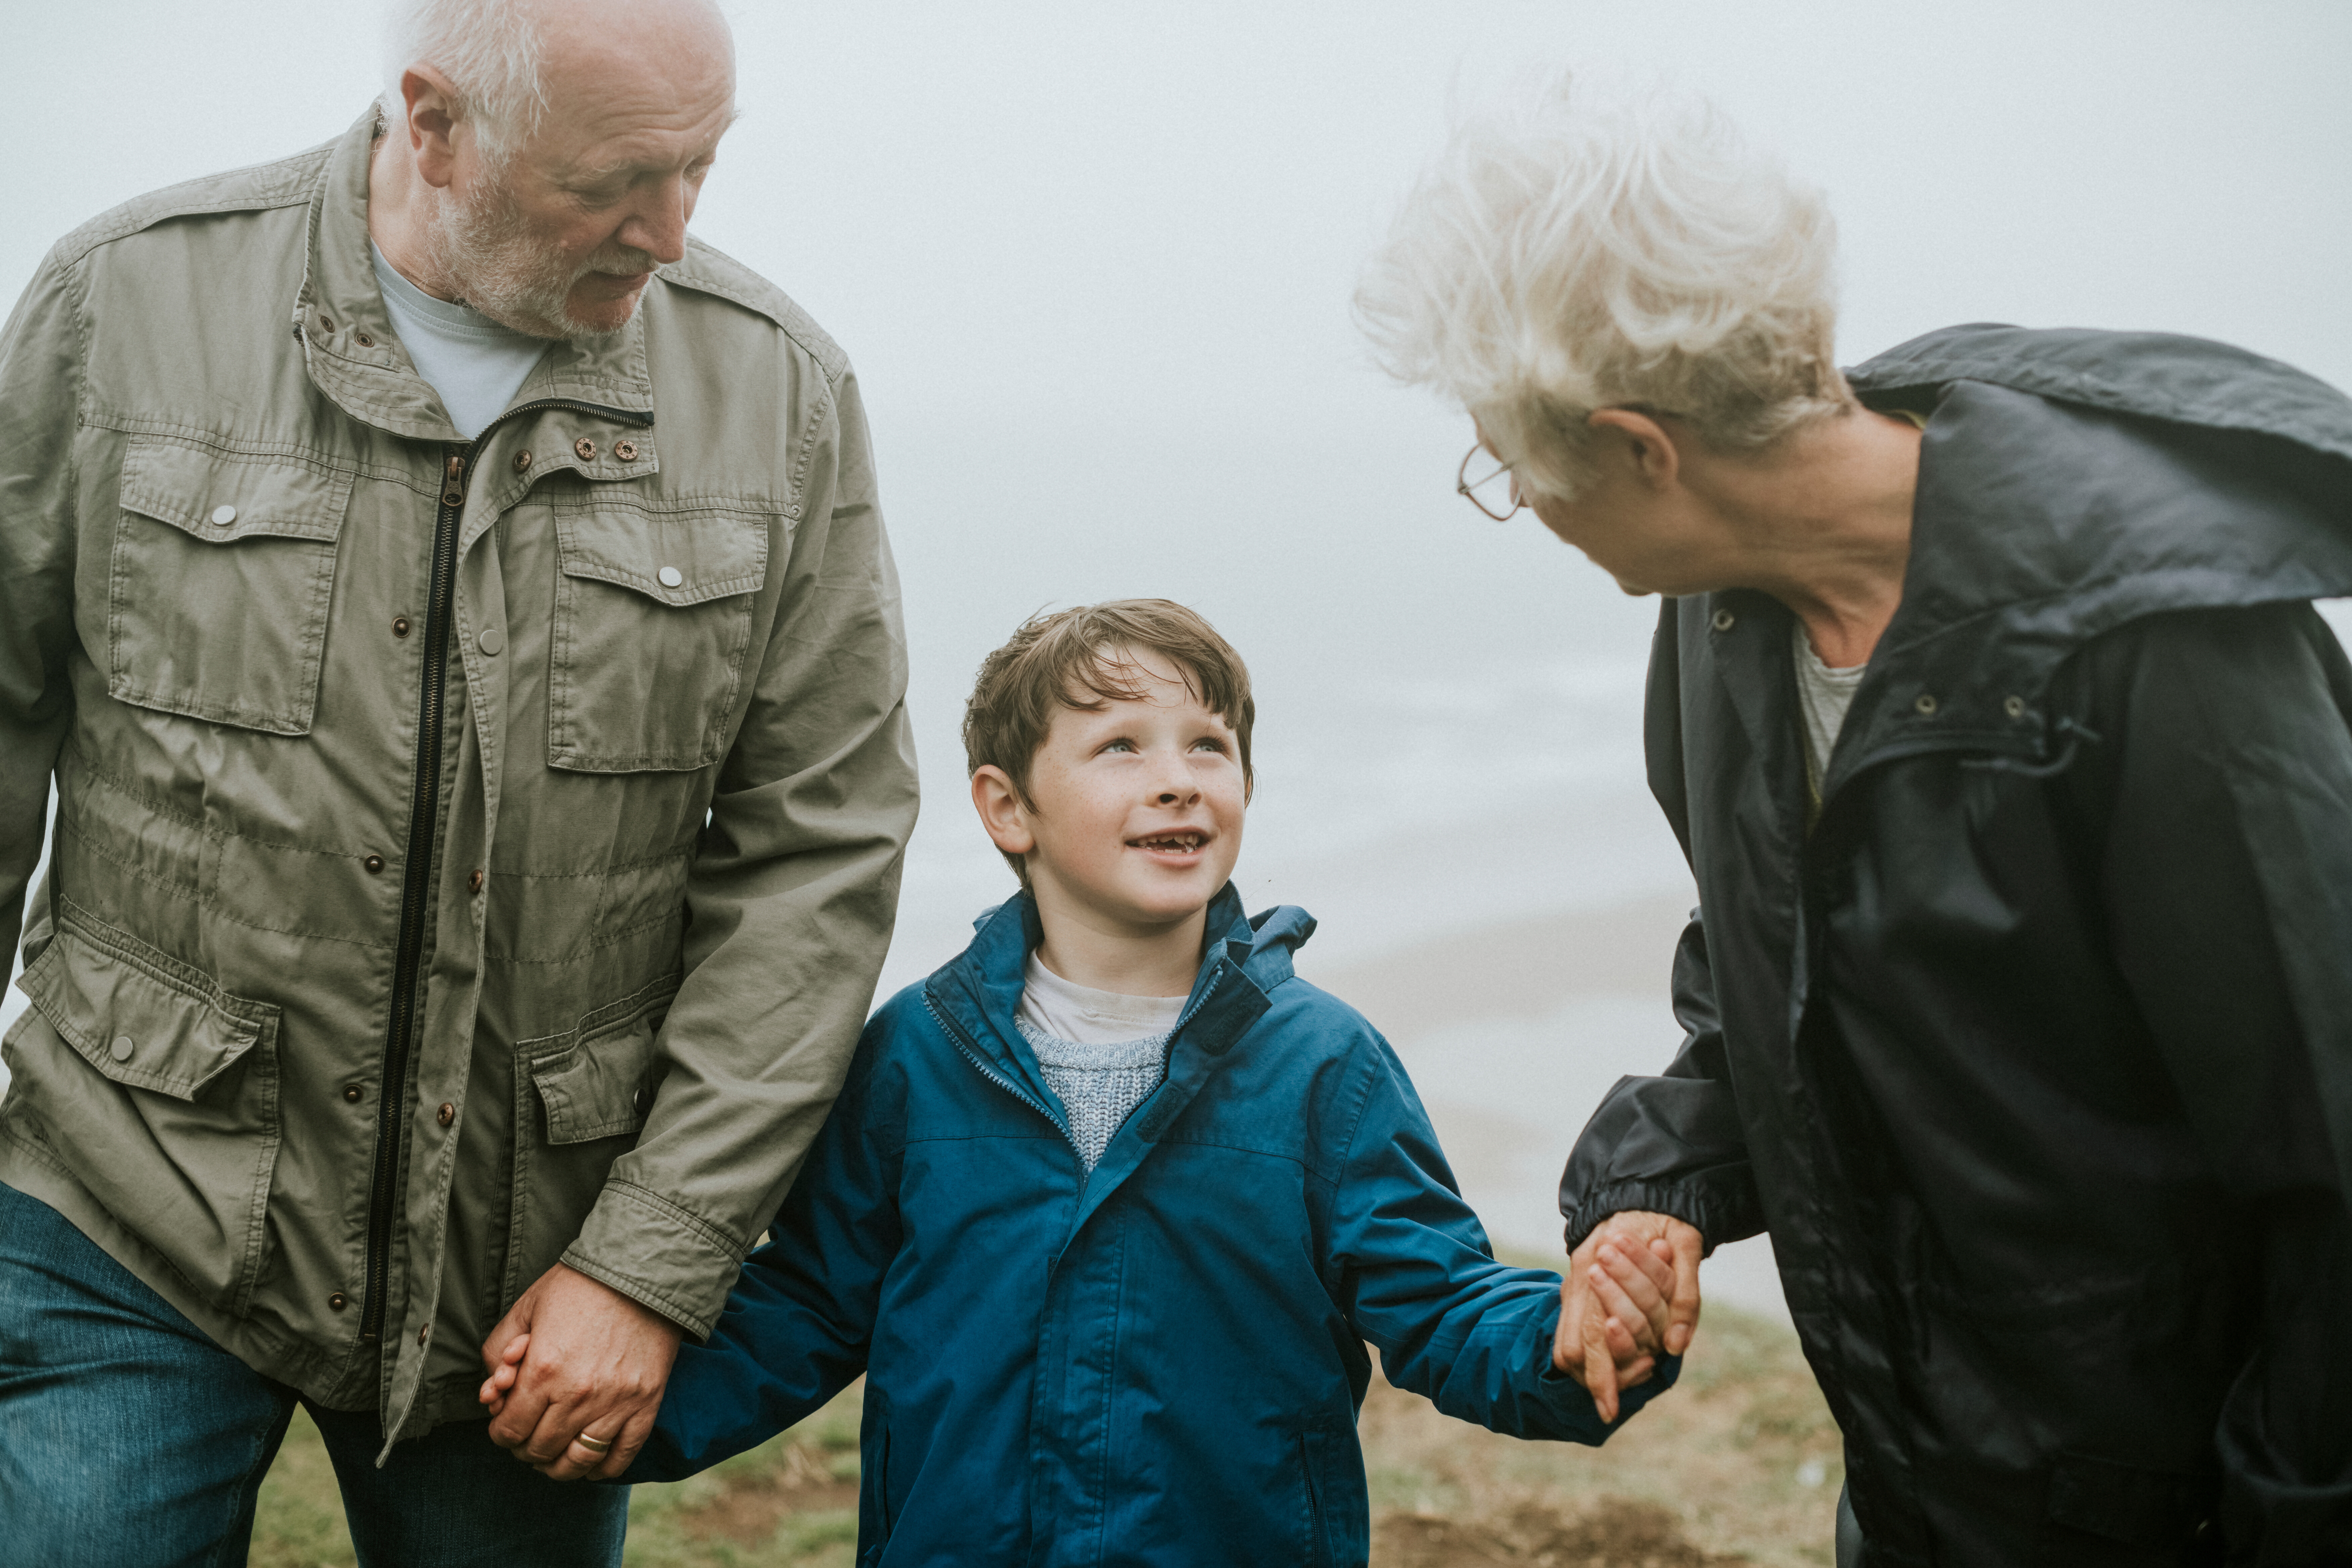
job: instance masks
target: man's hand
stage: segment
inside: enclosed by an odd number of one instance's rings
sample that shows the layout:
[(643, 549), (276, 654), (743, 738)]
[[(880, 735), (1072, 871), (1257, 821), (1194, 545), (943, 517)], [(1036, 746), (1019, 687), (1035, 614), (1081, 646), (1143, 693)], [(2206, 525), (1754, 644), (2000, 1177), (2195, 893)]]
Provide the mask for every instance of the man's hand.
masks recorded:
[[(558, 1263), (527, 1290), (487, 1339), (481, 1354), (486, 1374), (482, 1401), (495, 1411), (488, 1431), (493, 1440), (557, 1481), (622, 1475), (649, 1436), (683, 1332), (677, 1324), (585, 1275)], [(610, 1444), (606, 1452), (578, 1441), (583, 1436)]]
[(1554, 1353), (1555, 1367), (1587, 1387), (1604, 1422), (1617, 1419), (1620, 1389), (1645, 1382), (1653, 1369), (1648, 1358), (1630, 1359), (1621, 1349), (1628, 1337), (1639, 1350), (1679, 1355), (1688, 1347), (1700, 1313), (1698, 1266), (1704, 1243), (1697, 1229), (1672, 1216), (1642, 1211), (1623, 1211), (1611, 1216), (1587, 1237), (1570, 1257)]

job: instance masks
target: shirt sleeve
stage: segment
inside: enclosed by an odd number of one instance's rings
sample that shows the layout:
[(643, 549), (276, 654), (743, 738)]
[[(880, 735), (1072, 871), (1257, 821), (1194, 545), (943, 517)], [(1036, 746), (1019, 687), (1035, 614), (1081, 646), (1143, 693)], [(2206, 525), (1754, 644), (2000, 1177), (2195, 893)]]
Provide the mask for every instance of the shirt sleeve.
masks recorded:
[[(76, 509), (73, 442), (80, 385), (77, 308), (69, 276), (53, 256), (42, 265), (0, 333), (0, 952), (15, 946), (24, 920), (26, 886), (40, 858), (51, 775), (74, 715), (67, 660), (78, 639), (73, 620)], [(37, 913), (31, 936), (36, 947), (45, 940), (46, 915)]]
[(803, 1172), (776, 1218), (769, 1243), (751, 1254), (706, 1343), (681, 1346), (653, 1433), (625, 1478), (629, 1480), (678, 1480), (759, 1444), (813, 1415), (866, 1371), (883, 1279), (900, 1247), (894, 1157), (875, 1131), (875, 1066), (886, 1023), (878, 1017), (868, 1028), (843, 1091), (810, 1151)]
[(1708, 1249), (1763, 1231), (1763, 1216), (1726, 1054), (1701, 910), (1696, 911), (1679, 943), (1673, 973), (1673, 1005), (1687, 1035), (1683, 1047), (1661, 1077), (1622, 1077), (1603, 1099), (1577, 1141), (1562, 1175), (1559, 1200), (1570, 1251), (1612, 1214), (1633, 1209), (1670, 1215), (1698, 1228)]
[(1402, 1068), (1385, 1043), (1375, 1039), (1367, 1046), (1363, 1097), (1335, 1202), (1333, 1254), (1352, 1324), (1381, 1354), (1383, 1371), (1391, 1384), (1426, 1396), (1447, 1415), (1520, 1437), (1562, 1439), (1596, 1447), (1679, 1374), (1679, 1360), (1664, 1357), (1649, 1382), (1623, 1392), (1618, 1423), (1603, 1424), (1586, 1389), (1551, 1366), (1552, 1344), (1560, 1308), (1560, 1277), (1549, 1271), (1510, 1267), (1496, 1261), (1477, 1218), (1460, 1195), (1426, 1115)]
[(904, 847), (918, 808), (915, 760), (905, 706), (907, 667), (898, 581), (877, 500), (866, 422), (854, 378), (845, 370), (835, 390), (835, 417), (818, 449), (772, 635), (762, 652), (747, 715), (722, 770), (688, 885), (687, 974), (656, 1045), (661, 1084), (637, 1145), (614, 1163), (604, 1192), (562, 1261), (668, 1316), (697, 1336), (709, 1332), (745, 1250), (783, 1198), (839, 1088), (889, 943)]

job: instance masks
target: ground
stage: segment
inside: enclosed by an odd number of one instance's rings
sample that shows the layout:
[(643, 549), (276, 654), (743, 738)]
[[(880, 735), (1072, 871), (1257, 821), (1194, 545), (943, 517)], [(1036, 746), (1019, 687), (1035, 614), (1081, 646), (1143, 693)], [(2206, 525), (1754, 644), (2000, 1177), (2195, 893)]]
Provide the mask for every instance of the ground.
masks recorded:
[[(1841, 1472), (1837, 1431), (1788, 1330), (1728, 1310), (1710, 1307), (1678, 1388), (1642, 1413), (1601, 1450), (1504, 1438), (1438, 1415), (1426, 1402), (1375, 1380), (1361, 1419), (1375, 1524), (1373, 1563), (1380, 1568), (1482, 1568), (1496, 1563), (1558, 1568), (1787, 1568), (1831, 1563), (1832, 1516)], [(626, 1562), (630, 1568), (850, 1568), (856, 1534), (857, 1403), (854, 1389), (804, 1425), (688, 1482), (635, 1488)], [(252, 1562), (260, 1568), (342, 1568), (352, 1561), (330, 1467), (309, 1420), (300, 1415), (262, 1491)]]

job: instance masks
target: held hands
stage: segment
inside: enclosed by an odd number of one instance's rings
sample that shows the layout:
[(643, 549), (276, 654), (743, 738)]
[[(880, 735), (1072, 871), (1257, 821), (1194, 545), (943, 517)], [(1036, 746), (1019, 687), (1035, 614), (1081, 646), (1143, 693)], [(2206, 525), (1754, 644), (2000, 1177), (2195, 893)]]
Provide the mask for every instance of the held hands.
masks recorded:
[(1554, 1368), (1587, 1387), (1603, 1421), (1613, 1422), (1619, 1414), (1619, 1390), (1648, 1381), (1658, 1352), (1679, 1355), (1687, 1348), (1700, 1314), (1698, 1265), (1704, 1243), (1696, 1228), (1665, 1215), (1625, 1210), (1612, 1215), (1589, 1235), (1570, 1257), (1553, 1355)]
[(478, 1398), (492, 1413), (491, 1439), (555, 1480), (614, 1478), (625, 1472), (650, 1433), (683, 1332), (677, 1324), (593, 1279), (558, 1263), (528, 1289), (492, 1332), (481, 1351), (487, 1376)]

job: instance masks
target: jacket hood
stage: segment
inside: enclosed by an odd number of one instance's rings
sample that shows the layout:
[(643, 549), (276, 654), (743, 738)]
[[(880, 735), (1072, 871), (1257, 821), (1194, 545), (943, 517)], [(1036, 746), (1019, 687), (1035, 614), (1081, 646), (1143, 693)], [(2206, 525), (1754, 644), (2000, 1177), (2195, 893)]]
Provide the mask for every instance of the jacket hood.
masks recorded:
[(2299, 371), (2223, 344), (2171, 335), (1967, 325), (1926, 335), (1847, 373), (1864, 404), (1927, 416), (1904, 599), (1859, 692), (1827, 788), (1864, 764), (1910, 752), (1960, 747), (2046, 758), (2054, 725), (2040, 701), (2056, 668), (2087, 639), (2143, 616), (2175, 610), (2239, 606), (2352, 594), (2352, 399)]

